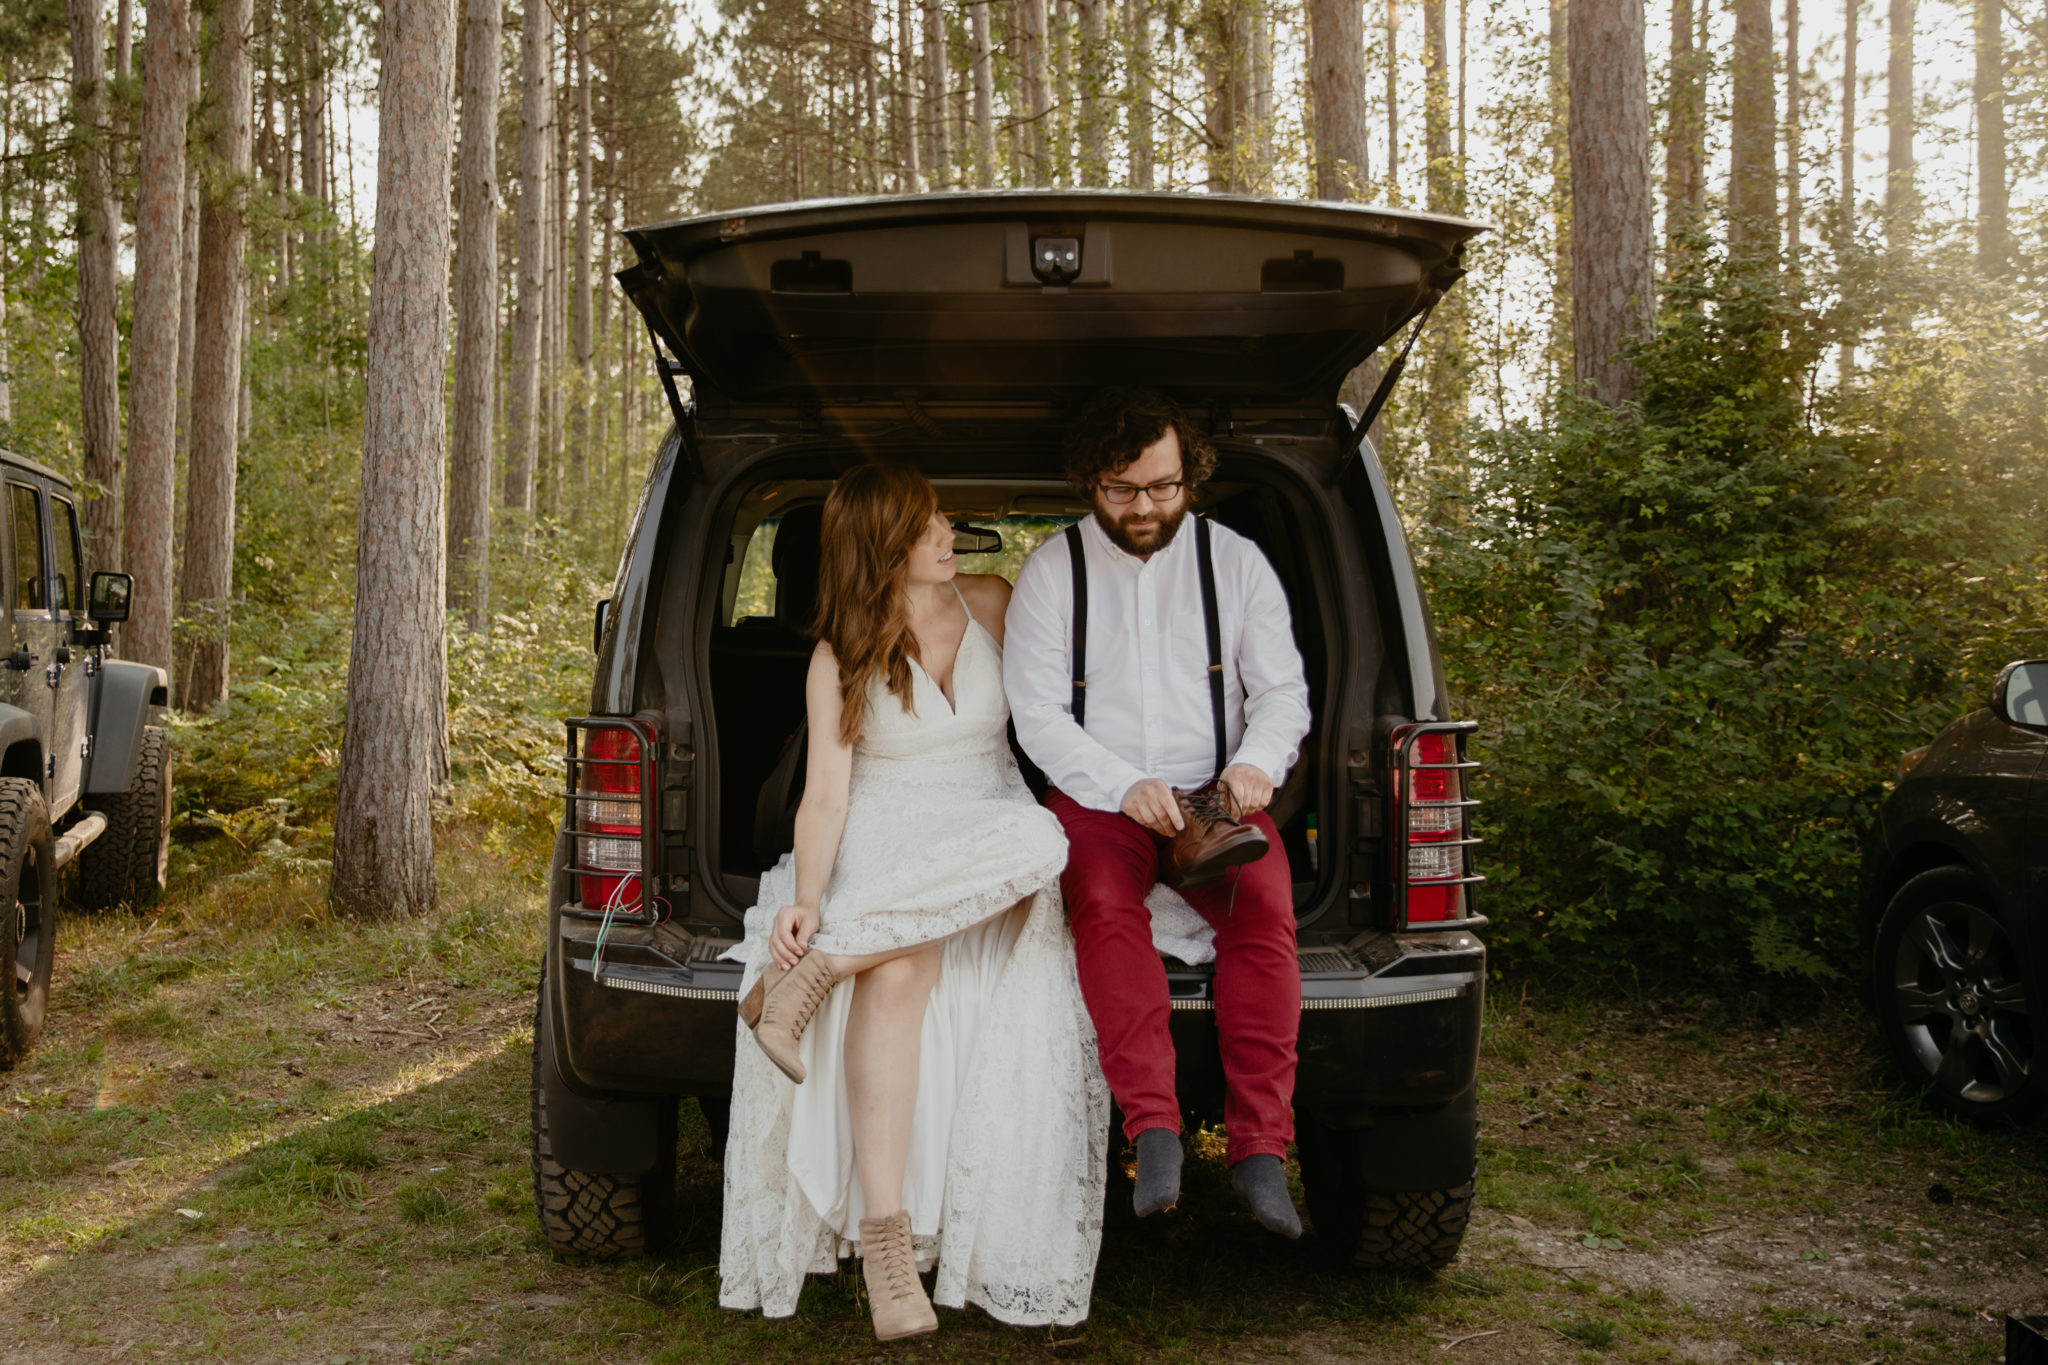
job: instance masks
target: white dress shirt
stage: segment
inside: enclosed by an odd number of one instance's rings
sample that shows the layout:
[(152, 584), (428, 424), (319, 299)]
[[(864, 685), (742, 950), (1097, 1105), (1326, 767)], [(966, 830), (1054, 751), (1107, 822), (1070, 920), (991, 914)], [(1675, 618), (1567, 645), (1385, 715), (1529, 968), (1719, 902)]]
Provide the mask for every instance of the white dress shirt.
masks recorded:
[[(1187, 789), (1215, 777), (1215, 748), (1195, 529), (1190, 515), (1166, 550), (1139, 559), (1114, 545), (1092, 515), (1081, 523), (1089, 589), (1085, 729), (1071, 718), (1072, 566), (1064, 534), (1047, 542), (1028, 559), (1016, 582), (1005, 623), (1005, 684), (1020, 744), (1055, 786), (1084, 807), (1119, 811), (1126, 792), (1141, 779), (1158, 778)], [(1311, 722), (1303, 665), (1292, 636), (1289, 607), (1278, 576), (1254, 542), (1213, 522), (1211, 529), (1225, 680), (1226, 764), (1247, 763), (1283, 783)]]

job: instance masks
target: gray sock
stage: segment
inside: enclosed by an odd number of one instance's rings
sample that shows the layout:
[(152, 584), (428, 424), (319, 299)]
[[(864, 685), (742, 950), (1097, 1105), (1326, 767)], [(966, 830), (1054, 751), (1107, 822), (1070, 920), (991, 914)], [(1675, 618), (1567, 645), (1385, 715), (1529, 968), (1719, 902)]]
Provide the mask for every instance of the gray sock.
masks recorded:
[(1141, 1132), (1136, 1139), (1137, 1167), (1133, 1204), (1136, 1216), (1144, 1217), (1173, 1206), (1179, 1198), (1183, 1154), (1179, 1134), (1171, 1129), (1157, 1128)]
[(1289, 1238), (1300, 1238), (1303, 1226), (1289, 1194), (1283, 1162), (1275, 1155), (1259, 1154), (1241, 1160), (1232, 1168), (1232, 1184), (1248, 1201), (1261, 1224), (1270, 1231)]

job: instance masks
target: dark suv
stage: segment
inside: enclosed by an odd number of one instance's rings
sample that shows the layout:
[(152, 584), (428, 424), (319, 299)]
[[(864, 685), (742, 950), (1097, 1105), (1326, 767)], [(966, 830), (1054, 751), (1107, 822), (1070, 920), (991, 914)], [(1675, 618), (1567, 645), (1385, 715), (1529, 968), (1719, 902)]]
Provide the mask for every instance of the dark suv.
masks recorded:
[(0, 988), (0, 1070), (17, 1064), (42, 1031), (54, 962), (59, 876), (75, 862), (79, 872), (75, 897), (90, 909), (148, 901), (163, 887), (169, 843), (171, 780), (166, 732), (148, 721), (167, 702), (164, 670), (107, 658), (110, 625), (127, 617), (132, 581), (126, 573), (95, 573), (87, 583), (76, 498), (61, 474), (0, 451), (0, 594), (7, 614), (7, 653), (0, 657), (0, 954), (13, 965), (11, 980)]
[[(1295, 1102), (1308, 1211), (1319, 1238), (1363, 1267), (1441, 1267), (1457, 1253), (1471, 1205), (1476, 1146), (1475, 1081), (1485, 967), (1466, 824), (1467, 722), (1453, 720), (1427, 610), (1392, 497), (1364, 432), (1371, 419), (1338, 406), (1343, 379), (1453, 284), (1473, 223), (1416, 214), (1216, 196), (1030, 191), (801, 203), (673, 222), (627, 232), (638, 259), (618, 279), (649, 323), (677, 424), (655, 459), (610, 598), (599, 606), (592, 716), (569, 722), (565, 816), (556, 847), (534, 1052), (533, 1169), (539, 1221), (559, 1251), (613, 1255), (653, 1245), (670, 1210), (677, 1097), (696, 1097), (721, 1144), (729, 1108), (739, 966), (718, 959), (736, 941), (762, 872), (790, 844), (823, 501), (838, 473), (875, 456), (911, 461), (932, 479), (960, 529), (963, 569), (1013, 571), (1023, 553), (1088, 511), (1060, 474), (1061, 439), (1082, 400), (1106, 383), (1167, 389), (1204, 423), (1221, 457), (1198, 510), (1259, 543), (1287, 588), (1315, 723), (1272, 810), (1293, 867), (1304, 993)], [(1181, 1098), (1195, 1120), (1219, 1119), (1223, 1094), (1209, 969), (1168, 960)]]

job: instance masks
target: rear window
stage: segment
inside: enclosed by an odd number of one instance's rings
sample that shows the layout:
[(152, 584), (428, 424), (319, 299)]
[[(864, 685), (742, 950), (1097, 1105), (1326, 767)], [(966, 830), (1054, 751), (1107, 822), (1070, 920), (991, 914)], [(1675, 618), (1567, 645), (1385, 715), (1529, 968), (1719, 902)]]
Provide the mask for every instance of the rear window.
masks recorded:
[(58, 586), (58, 609), (78, 613), (83, 609), (82, 559), (80, 545), (78, 518), (74, 504), (67, 500), (53, 497), (51, 501), (53, 507), (56, 570), (60, 580)]

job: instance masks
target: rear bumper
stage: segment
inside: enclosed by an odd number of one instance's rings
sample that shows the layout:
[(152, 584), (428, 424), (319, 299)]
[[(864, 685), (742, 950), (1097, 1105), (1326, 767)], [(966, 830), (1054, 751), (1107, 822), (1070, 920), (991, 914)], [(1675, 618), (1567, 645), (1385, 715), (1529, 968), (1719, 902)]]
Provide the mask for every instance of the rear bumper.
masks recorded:
[[(1469, 1090), (1475, 1077), (1483, 1004), (1485, 951), (1475, 932), (1373, 936), (1349, 946), (1308, 944), (1301, 949), (1304, 995), (1295, 1104), (1336, 1122), (1364, 1121), (1377, 1109), (1440, 1106)], [(615, 926), (607, 947), (605, 981), (591, 974), (596, 924), (558, 916), (548, 964), (557, 1063), (565, 1087), (590, 1099), (656, 1094), (718, 1095), (730, 1092), (741, 967), (715, 958), (732, 943)], [(1224, 1089), (1208, 970), (1168, 962), (1177, 1083), (1183, 1108), (1199, 1115), (1220, 1115)]]

